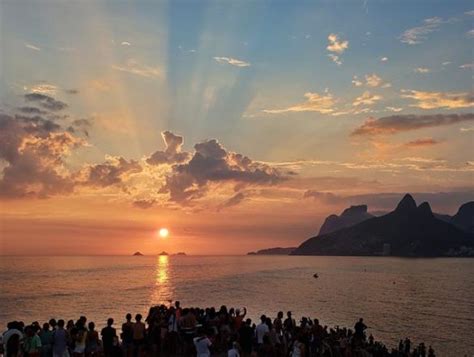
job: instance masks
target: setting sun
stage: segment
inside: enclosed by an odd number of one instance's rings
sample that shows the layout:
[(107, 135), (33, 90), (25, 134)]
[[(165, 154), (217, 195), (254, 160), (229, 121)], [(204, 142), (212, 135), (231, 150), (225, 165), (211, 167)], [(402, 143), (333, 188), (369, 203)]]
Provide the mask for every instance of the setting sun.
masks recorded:
[(161, 228), (158, 233), (159, 237), (162, 238), (167, 238), (169, 235), (169, 230), (166, 228)]

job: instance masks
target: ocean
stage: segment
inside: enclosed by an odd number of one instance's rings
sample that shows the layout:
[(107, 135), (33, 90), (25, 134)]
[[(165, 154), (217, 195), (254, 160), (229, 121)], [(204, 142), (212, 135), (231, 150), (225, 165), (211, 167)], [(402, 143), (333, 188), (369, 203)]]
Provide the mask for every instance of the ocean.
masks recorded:
[[(395, 347), (399, 338), (409, 337), (416, 345), (422, 341), (433, 346), (438, 356), (460, 356), (474, 354), (474, 259), (409, 259), (385, 257), (312, 257), (290, 256), (146, 256), (139, 257), (111, 256), (69, 257), (5, 257), (0, 257), (0, 323), (2, 328), (11, 320), (35, 321), (44, 322), (51, 318), (76, 319), (82, 314), (102, 328), (108, 317), (113, 317), (119, 326), (127, 312), (145, 314), (151, 305), (178, 300), (185, 306), (220, 306), (247, 307), (249, 317), (255, 319), (264, 313), (274, 318), (279, 310), (286, 311), (291, 310), (296, 317), (306, 316), (319, 319), (321, 323), (330, 326), (338, 325), (352, 327), (359, 317), (363, 317), (375, 339), (383, 341), (390, 347)], [(316, 273), (320, 276), (316, 280), (312, 275)]]

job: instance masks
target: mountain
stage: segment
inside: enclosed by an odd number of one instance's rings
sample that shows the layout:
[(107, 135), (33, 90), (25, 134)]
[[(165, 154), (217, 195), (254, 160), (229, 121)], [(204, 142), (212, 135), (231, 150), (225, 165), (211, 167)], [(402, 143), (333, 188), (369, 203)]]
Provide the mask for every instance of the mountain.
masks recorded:
[(430, 205), (426, 202), (417, 207), (416, 203), (411, 195), (407, 194), (400, 202), (395, 210), (381, 217), (374, 217), (352, 226), (326, 234), (311, 238), (302, 243), (291, 255), (343, 255), (366, 256), (379, 255), (410, 256), (474, 256), (474, 234), (463, 231), (454, 225), (436, 218), (432, 213)]
[(288, 247), (284, 248), (280, 247), (275, 247), (277, 248), (271, 248), (259, 250), (255, 252), (250, 252), (246, 254), (248, 255), (289, 255), (297, 248), (295, 247)]
[(461, 206), (456, 214), (452, 217), (450, 222), (459, 228), (471, 233), (474, 233), (474, 201), (465, 203)]
[(137, 252), (134, 253), (133, 256), (143, 256), (143, 254), (137, 251)]
[(344, 210), (340, 216), (334, 215), (334, 214), (327, 217), (324, 222), (319, 231), (319, 235), (322, 235), (336, 231), (343, 228), (349, 227), (373, 217), (373, 215), (367, 212), (367, 205), (359, 205), (355, 206), (352, 206)]

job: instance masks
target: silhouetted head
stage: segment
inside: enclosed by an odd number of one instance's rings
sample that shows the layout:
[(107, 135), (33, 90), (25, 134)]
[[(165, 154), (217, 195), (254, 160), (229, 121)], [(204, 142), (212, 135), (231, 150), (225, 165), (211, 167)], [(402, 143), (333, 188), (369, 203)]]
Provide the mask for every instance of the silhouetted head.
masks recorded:
[(58, 327), (63, 328), (65, 324), (65, 321), (63, 319), (59, 319), (57, 323)]
[(140, 314), (136, 314), (135, 319), (137, 322), (140, 322), (142, 318), (142, 315)]
[(44, 331), (48, 331), (50, 326), (49, 323), (44, 323), (43, 325), (43, 329)]
[(260, 317), (262, 323), (265, 323), (266, 319), (266, 315), (261, 315), (261, 319)]
[(90, 331), (93, 331), (95, 329), (95, 325), (94, 322), (89, 322), (88, 327)]
[(180, 307), (180, 301), (175, 301), (175, 305), (176, 309), (179, 309)]
[(109, 318), (107, 321), (107, 326), (112, 326), (114, 322), (114, 319), (113, 318)]
[(363, 322), (363, 318), (360, 318), (359, 321), (360, 322), (362, 323)]
[(245, 322), (248, 326), (250, 326), (252, 322), (253, 321), (249, 318), (247, 318)]
[(131, 321), (132, 317), (131, 313), (127, 313), (126, 315), (126, 319), (129, 323)]
[(282, 311), (279, 311), (277, 315), (277, 317), (281, 319), (281, 317), (282, 319), (284, 315)]
[(53, 318), (49, 320), (49, 322), (50, 326), (54, 329), (56, 327), (57, 323), (55, 319)]
[(287, 312), (287, 317), (291, 318), (292, 314), (292, 312), (290, 311)]

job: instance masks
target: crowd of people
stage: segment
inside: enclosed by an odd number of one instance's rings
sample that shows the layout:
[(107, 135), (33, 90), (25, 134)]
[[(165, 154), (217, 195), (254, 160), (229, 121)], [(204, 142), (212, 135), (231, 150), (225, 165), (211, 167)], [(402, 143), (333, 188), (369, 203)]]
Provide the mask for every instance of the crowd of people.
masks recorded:
[(291, 312), (279, 312), (274, 319), (264, 315), (254, 322), (246, 316), (246, 308), (238, 309), (222, 306), (218, 309), (214, 308), (182, 308), (179, 302), (171, 306), (162, 305), (151, 307), (145, 320), (140, 313), (133, 318), (129, 312), (119, 328), (115, 328), (115, 322), (111, 317), (107, 321), (106, 326), (99, 331), (93, 322), (89, 322), (85, 316), (81, 316), (77, 321), (68, 321), (52, 319), (41, 326), (37, 321), (29, 325), (16, 321), (10, 322), (2, 336), (3, 353), (5, 357), (142, 357), (169, 356), (195, 356), (199, 357), (218, 356), (238, 357), (243, 356), (268, 357), (314, 357), (325, 356), (356, 357), (361, 356), (386, 357), (436, 357), (433, 348), (422, 343), (415, 347), (408, 338), (401, 340), (397, 347), (390, 350), (383, 344), (374, 340), (372, 335), (367, 336), (367, 327), (362, 318), (356, 322), (353, 329), (322, 326), (318, 320), (304, 317), (297, 322)]

